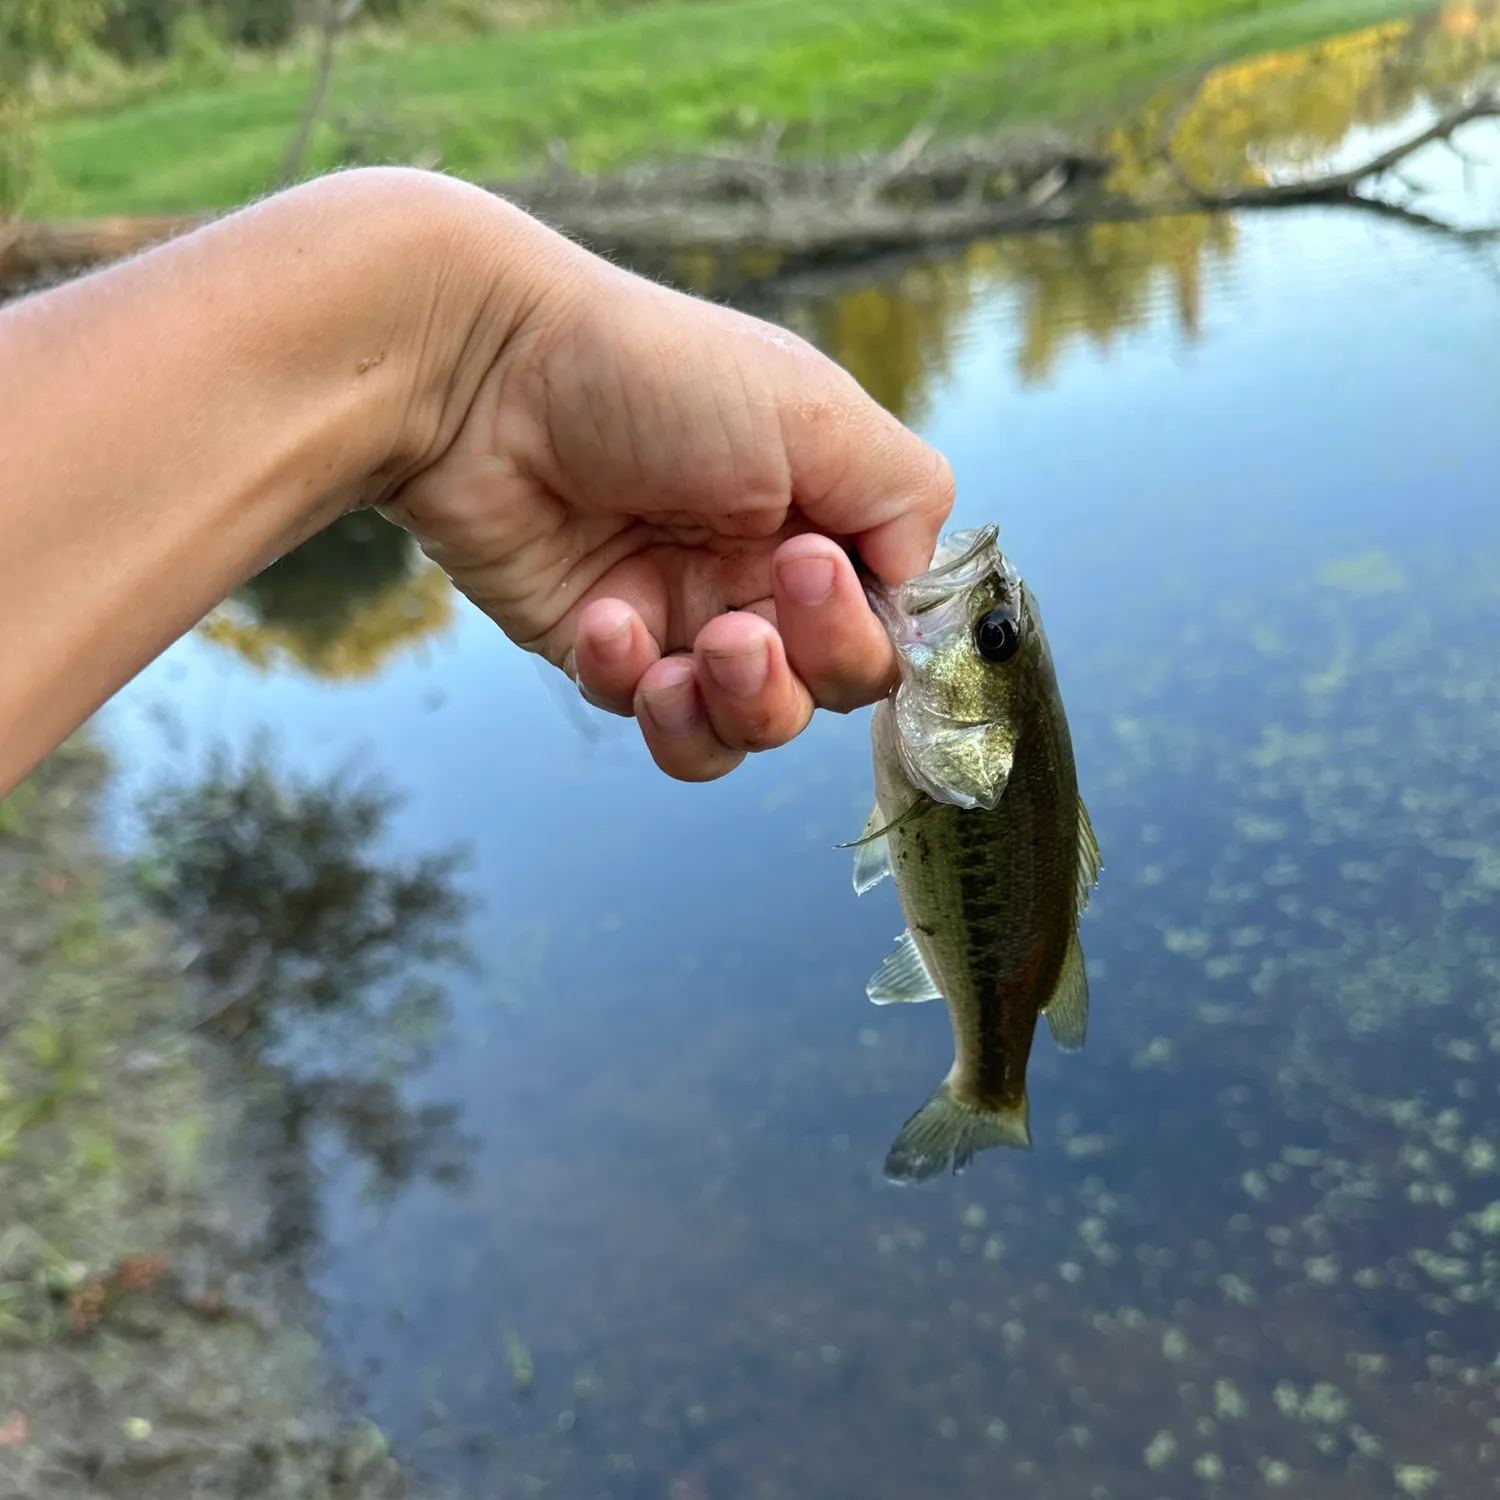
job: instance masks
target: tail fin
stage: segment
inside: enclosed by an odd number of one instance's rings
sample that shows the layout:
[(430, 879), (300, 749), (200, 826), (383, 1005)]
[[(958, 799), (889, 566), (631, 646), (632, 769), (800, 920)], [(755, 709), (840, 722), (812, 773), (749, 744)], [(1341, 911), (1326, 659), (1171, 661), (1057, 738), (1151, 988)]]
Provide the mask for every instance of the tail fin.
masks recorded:
[(896, 1182), (927, 1179), (950, 1165), (955, 1175), (965, 1168), (976, 1152), (1002, 1145), (1025, 1150), (1031, 1149), (1028, 1102), (1024, 1092), (1018, 1103), (1003, 1111), (983, 1110), (956, 1098), (949, 1082), (945, 1080), (927, 1101), (904, 1125), (887, 1154), (884, 1166), (885, 1177)]

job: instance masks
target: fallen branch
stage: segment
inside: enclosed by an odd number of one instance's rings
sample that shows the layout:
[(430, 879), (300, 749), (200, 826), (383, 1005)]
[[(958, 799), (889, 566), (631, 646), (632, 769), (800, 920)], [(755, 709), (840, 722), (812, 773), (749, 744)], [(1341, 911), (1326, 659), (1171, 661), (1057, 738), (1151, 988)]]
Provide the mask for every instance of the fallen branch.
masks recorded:
[[(603, 253), (656, 269), (680, 251), (765, 251), (776, 260), (775, 276), (805, 267), (1040, 228), (1132, 221), (1194, 213), (1268, 210), (1323, 204), (1357, 209), (1472, 244), (1500, 238), (1500, 228), (1460, 229), (1412, 208), (1360, 191), (1366, 184), (1394, 173), (1409, 157), (1474, 121), (1500, 116), (1500, 92), (1490, 92), (1352, 168), (1300, 181), (1217, 191), (1193, 182), (1167, 146), (1164, 156), (1176, 179), (1177, 195), (1135, 199), (1108, 191), (1109, 159), (1055, 138), (975, 140), (933, 149), (925, 127), (913, 132), (894, 152), (835, 161), (779, 162), (773, 142), (757, 151), (639, 166), (602, 179), (570, 170), (557, 153), (544, 175), (492, 185), (492, 190)], [(208, 214), (0, 226), (0, 291), (60, 278), (195, 228)]]
[(1351, 202), (1362, 206), (1375, 202), (1357, 191), (1363, 184), (1392, 173), (1414, 154), (1432, 144), (1451, 143), (1450, 137), (1464, 125), (1482, 119), (1500, 117), (1500, 94), (1486, 94), (1443, 116), (1426, 129), (1350, 169), (1300, 181), (1268, 185), (1218, 193), (1196, 188), (1179, 166), (1178, 174), (1192, 206), (1210, 210), (1261, 208)]
[[(711, 250), (752, 246), (790, 254), (839, 253), (995, 232), (1029, 216), (1051, 223), (1056, 219), (1059, 183), (1097, 186), (1109, 167), (1107, 159), (1050, 137), (967, 142), (929, 151), (926, 131), (917, 131), (893, 154), (832, 161), (777, 162), (774, 138), (753, 155), (707, 157), (639, 166), (602, 179), (568, 170), (556, 153), (546, 174), (491, 185), (491, 189), (576, 238), (622, 258), (688, 248)], [(0, 223), (0, 294), (54, 281), (141, 250), (197, 227), (213, 215), (187, 214), (135, 219)], [(875, 174), (880, 178), (875, 192), (861, 192)]]
[(1453, 224), (1406, 205), (1358, 194), (1335, 200), (1336, 206), (1365, 212), (1463, 244), (1478, 246), (1500, 241), (1500, 225), (1466, 227)]
[(111, 217), (88, 220), (33, 222), (20, 221), (0, 222), (0, 293), (77, 274), (100, 264), (127, 256), (201, 226), (213, 216), (199, 213), (138, 217)]
[(715, 154), (636, 166), (606, 177), (559, 171), (492, 184), (493, 190), (528, 207), (563, 212), (587, 205), (594, 208), (616, 205), (671, 211), (685, 205), (701, 206), (778, 199), (939, 201), (959, 197), (976, 170), (990, 181), (992, 196), (1002, 196), (1041, 177), (1060, 163), (1073, 171), (1102, 175), (1111, 165), (1106, 157), (1055, 137), (980, 139), (929, 150), (930, 128), (921, 125), (893, 153), (862, 154), (843, 159), (778, 160), (766, 151)]
[(935, 127), (925, 122), (915, 127), (897, 148), (866, 177), (857, 190), (857, 201), (866, 204), (872, 202), (884, 192), (889, 185), (914, 166), (933, 138)]

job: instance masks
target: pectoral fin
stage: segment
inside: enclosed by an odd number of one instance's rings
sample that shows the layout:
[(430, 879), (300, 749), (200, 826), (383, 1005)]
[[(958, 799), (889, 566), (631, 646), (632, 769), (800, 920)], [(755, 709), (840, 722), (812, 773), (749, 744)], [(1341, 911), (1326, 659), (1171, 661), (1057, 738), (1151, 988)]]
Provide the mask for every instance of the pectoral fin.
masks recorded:
[(911, 934), (908, 930), (902, 934), (893, 950), (867, 984), (867, 995), (874, 1004), (913, 1003), (943, 998), (927, 968)]
[(1088, 904), (1091, 889), (1097, 884), (1102, 867), (1102, 858), (1086, 807), (1080, 797), (1078, 804), (1078, 873), (1077, 904), (1080, 914)]
[(834, 846), (841, 849), (859, 849), (883, 839), (892, 831), (912, 819), (925, 813), (937, 804), (920, 792), (911, 805), (894, 819), (880, 827), (871, 827), (876, 821), (875, 812), (868, 821), (859, 839), (848, 843)]
[(878, 805), (873, 808), (855, 847), (853, 882), (856, 893), (862, 895), (891, 873), (889, 845), (880, 826), (880, 810)]
[(1084, 956), (1076, 931), (1072, 936), (1060, 975), (1052, 997), (1043, 1011), (1056, 1044), (1065, 1050), (1076, 1050), (1083, 1047), (1087, 1028), (1089, 998)]

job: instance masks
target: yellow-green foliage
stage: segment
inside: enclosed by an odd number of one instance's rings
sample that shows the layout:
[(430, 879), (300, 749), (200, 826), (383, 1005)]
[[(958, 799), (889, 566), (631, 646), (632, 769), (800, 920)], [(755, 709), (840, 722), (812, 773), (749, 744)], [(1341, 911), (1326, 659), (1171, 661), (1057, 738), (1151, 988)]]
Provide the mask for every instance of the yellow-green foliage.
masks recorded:
[(6, 0), (0, 7), (0, 93), (19, 86), (33, 67), (60, 61), (97, 32), (105, 13), (102, 0)]

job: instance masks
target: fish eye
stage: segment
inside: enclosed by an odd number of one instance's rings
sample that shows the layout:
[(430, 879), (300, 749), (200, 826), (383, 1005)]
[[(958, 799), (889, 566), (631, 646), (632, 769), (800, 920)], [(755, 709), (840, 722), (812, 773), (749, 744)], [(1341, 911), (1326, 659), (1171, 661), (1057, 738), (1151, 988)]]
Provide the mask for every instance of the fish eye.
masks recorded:
[(1019, 647), (1020, 639), (1015, 621), (1004, 610), (994, 610), (983, 617), (975, 626), (974, 635), (976, 648), (983, 659), (994, 664), (1001, 664), (1011, 659)]

